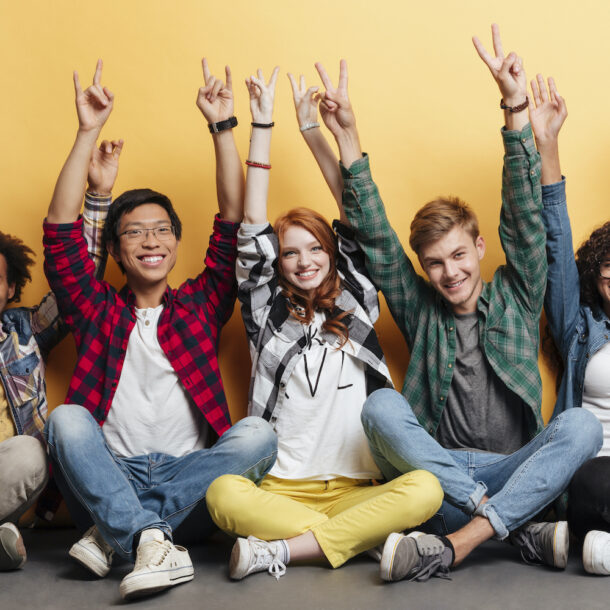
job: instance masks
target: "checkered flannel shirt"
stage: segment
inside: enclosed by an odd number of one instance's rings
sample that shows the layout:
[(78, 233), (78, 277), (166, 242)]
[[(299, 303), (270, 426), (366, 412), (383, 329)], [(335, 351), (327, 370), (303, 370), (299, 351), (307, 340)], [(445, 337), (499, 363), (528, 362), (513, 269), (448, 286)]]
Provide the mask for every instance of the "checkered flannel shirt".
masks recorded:
[[(79, 221), (66, 224), (44, 223), (45, 270), (50, 285), (57, 297), (59, 309), (75, 340), (78, 354), (77, 362), (65, 402), (79, 404), (88, 409), (100, 424), (105, 421), (119, 381), (130, 334), (135, 325), (135, 297), (127, 285), (118, 293), (109, 283), (95, 280), (93, 266), (87, 255)], [(205, 261), (205, 270), (194, 279), (188, 280), (175, 290), (168, 287), (163, 297), (164, 308), (158, 323), (157, 334), (161, 346), (186, 391), (216, 433), (220, 435), (230, 427), (231, 423), (217, 359), (220, 330), (232, 313), (236, 289), (234, 271), (236, 252), (236, 235), (239, 225), (216, 217)]]
[[(539, 321), (545, 290), (547, 270), (544, 229), (541, 217), (540, 157), (535, 148), (531, 128), (529, 124), (521, 131), (502, 131), (505, 152), (502, 179), (502, 203), (499, 232), (507, 263), (497, 269), (491, 282), (485, 283), (477, 304), (480, 340), (485, 354), (494, 371), (510, 390), (520, 396), (530, 409), (529, 432), (533, 436), (542, 429), (541, 404), (542, 385), (537, 362), (539, 339)], [(456, 350), (455, 323), (451, 309), (429, 283), (417, 275), (398, 238), (389, 223), (377, 188), (371, 177), (367, 155), (348, 168), (341, 167), (344, 180), (343, 203), (348, 218), (356, 232), (356, 238), (365, 253), (367, 268), (373, 281), (384, 295), (394, 319), (406, 338), (411, 356), (402, 391), (421, 423), (431, 435), (435, 435), (451, 384)]]
[[(18, 434), (31, 435), (41, 440), (47, 414), (47, 404), (45, 374), (45, 361), (50, 351), (68, 332), (60, 319), (55, 296), (51, 292), (45, 295), (39, 305), (32, 307), (18, 307), (5, 310), (0, 317), (0, 377), (13, 419)], [(83, 217), (83, 231), (94, 266), (103, 275), (106, 259), (106, 252), (101, 243), (101, 235), (111, 198), (92, 195), (87, 192)]]
[[(278, 240), (271, 226), (267, 225), (243, 225), (238, 234), (238, 257), (236, 270), (242, 314), (248, 337), (252, 361), (252, 372), (249, 395), (249, 414), (263, 417), (274, 425), (278, 418), (285, 395), (286, 384), (307, 341), (302, 324), (289, 313), (288, 300), (282, 293), (277, 274)], [(335, 301), (336, 313), (351, 312), (343, 321), (349, 329), (349, 342), (342, 349), (365, 363), (367, 394), (382, 387), (393, 387), (389, 371), (373, 326), (379, 315), (377, 291), (368, 277), (364, 264), (364, 257), (349, 228), (335, 221), (334, 226), (339, 242), (338, 270), (344, 288)], [(340, 341), (333, 333), (322, 331), (322, 338), (331, 345), (338, 348)]]

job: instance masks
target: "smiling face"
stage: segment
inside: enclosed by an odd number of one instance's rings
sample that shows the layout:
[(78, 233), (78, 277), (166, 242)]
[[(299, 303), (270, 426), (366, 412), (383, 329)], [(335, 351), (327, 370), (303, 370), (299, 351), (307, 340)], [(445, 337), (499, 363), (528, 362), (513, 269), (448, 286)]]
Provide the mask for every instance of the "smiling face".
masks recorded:
[(0, 312), (4, 311), (7, 304), (13, 297), (15, 293), (15, 284), (9, 284), (8, 279), (8, 267), (6, 259), (4, 255), (0, 253)]
[(283, 233), (281, 242), (280, 263), (280, 269), (283, 276), (289, 283), (311, 295), (329, 273), (330, 267), (330, 258), (328, 253), (324, 251), (320, 241), (311, 233), (299, 225), (290, 225)]
[(474, 241), (470, 234), (460, 225), (456, 225), (441, 238), (433, 242), (421, 246), (419, 254), (419, 260), (432, 285), (450, 305), (456, 314), (463, 314), (475, 312), (477, 300), (482, 290), (482, 281), (480, 273), (480, 261), (483, 257), (485, 252), (485, 244), (483, 238), (479, 235)]
[(166, 288), (168, 275), (176, 263), (178, 242), (172, 233), (169, 239), (161, 240), (150, 230), (144, 231), (144, 235), (137, 239), (130, 239), (125, 232), (140, 229), (149, 229), (171, 226), (171, 220), (166, 210), (158, 204), (152, 203), (146, 203), (138, 206), (131, 211), (124, 214), (120, 219), (117, 233), (119, 237), (118, 246), (109, 247), (109, 253), (123, 267), (129, 286), (136, 296), (137, 306), (144, 307), (156, 306), (144, 303), (138, 296), (152, 294), (159, 295), (156, 305), (160, 304), (162, 295)]

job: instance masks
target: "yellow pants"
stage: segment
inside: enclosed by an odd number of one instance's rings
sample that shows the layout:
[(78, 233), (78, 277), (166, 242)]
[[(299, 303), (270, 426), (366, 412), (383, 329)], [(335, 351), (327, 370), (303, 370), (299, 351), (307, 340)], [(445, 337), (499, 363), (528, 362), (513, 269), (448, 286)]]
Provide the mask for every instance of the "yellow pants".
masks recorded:
[(233, 535), (244, 536), (252, 535), (263, 540), (288, 539), (311, 530), (331, 565), (337, 568), (350, 558), (382, 543), (390, 533), (413, 528), (431, 518), (439, 508), (443, 499), (443, 491), (435, 476), (426, 471), (416, 469), (382, 485), (372, 485), (370, 481), (339, 478), (327, 481), (287, 480), (267, 475), (258, 488), (252, 481), (237, 475), (224, 475), (216, 479), (209, 487), (206, 495), (207, 505), (213, 520), (221, 529)]

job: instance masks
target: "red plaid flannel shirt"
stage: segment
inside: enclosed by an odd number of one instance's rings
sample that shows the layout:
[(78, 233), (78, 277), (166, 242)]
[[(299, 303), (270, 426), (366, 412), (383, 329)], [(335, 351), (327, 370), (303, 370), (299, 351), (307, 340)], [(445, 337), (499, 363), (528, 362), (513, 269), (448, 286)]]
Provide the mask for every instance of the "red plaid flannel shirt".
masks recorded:
[[(88, 255), (86, 243), (82, 235), (82, 218), (72, 224), (44, 224), (45, 272), (57, 300), (60, 313), (74, 336), (78, 354), (77, 362), (65, 402), (81, 405), (88, 409), (101, 425), (106, 419), (120, 378), (130, 334), (135, 324), (135, 297), (127, 285), (118, 293), (110, 284), (95, 279), (95, 267)], [(216, 217), (203, 272), (194, 279), (185, 281), (176, 291), (168, 287), (163, 298), (164, 309), (159, 320), (157, 332), (159, 343), (187, 392), (215, 432), (220, 435), (230, 427), (231, 423), (217, 359), (217, 351), (221, 327), (231, 316), (236, 294), (235, 272), (236, 236), (239, 225)]]

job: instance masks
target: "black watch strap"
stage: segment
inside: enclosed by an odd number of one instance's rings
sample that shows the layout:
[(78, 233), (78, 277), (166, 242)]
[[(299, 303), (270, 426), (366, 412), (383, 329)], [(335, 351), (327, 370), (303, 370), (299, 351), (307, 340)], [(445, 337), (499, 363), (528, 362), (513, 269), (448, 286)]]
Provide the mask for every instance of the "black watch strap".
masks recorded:
[(238, 125), (237, 117), (233, 116), (228, 119), (214, 123), (209, 123), (208, 125), (210, 133), (214, 134), (229, 129), (231, 129)]

